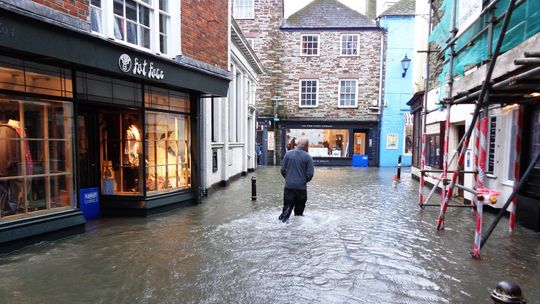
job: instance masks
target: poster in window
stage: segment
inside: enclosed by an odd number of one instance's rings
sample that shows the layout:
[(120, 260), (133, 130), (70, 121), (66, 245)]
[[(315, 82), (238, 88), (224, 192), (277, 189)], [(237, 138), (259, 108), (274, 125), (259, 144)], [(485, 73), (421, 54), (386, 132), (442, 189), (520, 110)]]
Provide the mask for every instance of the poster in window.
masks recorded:
[(275, 144), (274, 131), (268, 131), (268, 137), (267, 148), (269, 151), (273, 151), (275, 148)]
[(393, 150), (397, 149), (398, 147), (398, 134), (394, 133), (389, 133), (391, 134), (387, 134), (386, 145), (386, 149)]

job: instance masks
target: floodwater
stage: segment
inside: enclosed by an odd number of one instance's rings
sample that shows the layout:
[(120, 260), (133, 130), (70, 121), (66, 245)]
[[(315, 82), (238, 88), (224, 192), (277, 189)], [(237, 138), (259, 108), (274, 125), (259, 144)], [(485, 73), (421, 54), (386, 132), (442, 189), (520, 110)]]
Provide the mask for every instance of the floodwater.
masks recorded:
[[(540, 235), (519, 226), (513, 235), (506, 234), (508, 220), (503, 219), (483, 249), (481, 261), (470, 258), (474, 233), (474, 214), (467, 208), (449, 208), (445, 231), (436, 232), (437, 206), (421, 210), (417, 206), (417, 184), (406, 171), (396, 189), (391, 186), (394, 170), (374, 168), (316, 168), (316, 176), (309, 186), (305, 217), (292, 217), (286, 225), (277, 219), (280, 212), (283, 182), (277, 167), (268, 167), (233, 182), (229, 187), (215, 191), (200, 205), (183, 208), (151, 218), (106, 219), (90, 222), (86, 234), (37, 245), (0, 257), (0, 303), (353, 303), (492, 303), (489, 294), (500, 280), (512, 280), (520, 285), (529, 303), (540, 303)], [(251, 175), (257, 175), (258, 200), (250, 201)], [(485, 217), (486, 227), (496, 216), (488, 213)]]

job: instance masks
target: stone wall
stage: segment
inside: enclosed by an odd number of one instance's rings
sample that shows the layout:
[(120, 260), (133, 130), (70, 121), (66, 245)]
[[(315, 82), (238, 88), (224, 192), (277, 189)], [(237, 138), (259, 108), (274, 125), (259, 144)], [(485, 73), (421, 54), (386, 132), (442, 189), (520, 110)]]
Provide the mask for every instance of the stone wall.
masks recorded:
[[(282, 103), (279, 107), (279, 116), (291, 119), (303, 119), (322, 118), (336, 120), (372, 121), (377, 120), (378, 108), (372, 106), (379, 97), (380, 62), (381, 40), (384, 31), (373, 30), (365, 31), (332, 31), (312, 32), (288, 31), (283, 33), (283, 50), (282, 64), (283, 75)], [(319, 79), (318, 86), (319, 92), (317, 108), (300, 108), (299, 103), (300, 79)], [(354, 108), (339, 108), (339, 79), (358, 79), (357, 102), (358, 106)], [(342, 34), (359, 34), (359, 56), (340, 56), (340, 38)], [(320, 47), (318, 56), (300, 56), (301, 34), (319, 34)]]
[(253, 48), (265, 68), (267, 73), (259, 78), (259, 88), (257, 92), (257, 107), (259, 111), (259, 116), (268, 117), (273, 116), (274, 107), (273, 104), (273, 98), (278, 97), (281, 86), (281, 64), (280, 60), (283, 52), (281, 44), (283, 39), (280, 30), (280, 26), (283, 20), (283, 0), (255, 0), (254, 19), (236, 19), (246, 38), (254, 40)]
[(228, 53), (228, 1), (220, 0), (182, 0), (182, 25), (182, 50), (183, 54), (189, 57), (218, 67), (223, 69), (227, 69)]

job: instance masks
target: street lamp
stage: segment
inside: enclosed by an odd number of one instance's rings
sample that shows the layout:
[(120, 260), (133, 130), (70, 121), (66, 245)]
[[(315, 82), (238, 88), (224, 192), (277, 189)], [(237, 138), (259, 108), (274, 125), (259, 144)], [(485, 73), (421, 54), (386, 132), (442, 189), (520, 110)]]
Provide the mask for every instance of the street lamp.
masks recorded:
[(404, 70), (402, 74), (402, 78), (404, 78), (409, 67), (411, 61), (412, 60), (407, 57), (407, 53), (404, 58), (401, 61), (401, 65), (403, 69)]

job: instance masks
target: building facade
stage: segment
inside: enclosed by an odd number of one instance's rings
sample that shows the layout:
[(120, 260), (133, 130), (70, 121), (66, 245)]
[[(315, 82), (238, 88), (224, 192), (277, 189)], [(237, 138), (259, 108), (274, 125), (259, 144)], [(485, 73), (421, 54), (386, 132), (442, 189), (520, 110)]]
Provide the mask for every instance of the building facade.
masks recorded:
[(259, 75), (264, 73), (262, 65), (234, 19), (231, 23), (229, 60), (231, 73), (233, 78), (229, 86), (227, 98), (207, 98), (205, 104), (205, 121), (206, 165), (205, 189), (218, 185), (224, 186), (228, 184), (230, 180), (255, 170), (257, 166), (257, 161), (260, 156), (257, 152), (261, 150), (256, 148), (256, 127), (257, 111), (255, 99)]
[[(493, 58), (499, 36), (502, 31), (504, 36), (493, 70), (490, 87), (482, 104), (482, 111), (477, 120), (481, 122), (482, 131), (473, 126), (474, 131), (464, 155), (464, 171), (479, 171), (479, 178), (485, 188), (500, 192), (497, 202), (487, 206), (500, 209), (515, 190), (538, 151), (537, 125), (536, 120), (538, 112), (537, 98), (539, 94), (537, 65), (518, 63), (540, 47), (539, 28), (537, 21), (540, 4), (536, 1), (517, 1), (515, 9), (508, 11), (510, 1), (502, 0), (488, 4), (481, 1), (436, 1), (433, 6), (440, 9), (432, 19), (433, 29), (429, 37), (431, 54), (427, 59), (429, 76), (425, 83), (426, 97), (419, 97), (424, 89), (420, 90), (410, 102), (415, 112), (413, 155), (413, 175), (420, 176), (422, 167), (426, 170), (442, 169), (444, 164), (444, 149), (447, 111), (451, 110), (448, 126), (448, 148), (450, 158), (465, 133), (471, 126), (478, 98), (489, 67), (489, 60)], [(539, 164), (531, 166), (532, 173), (518, 192), (517, 199), (506, 209), (510, 215), (510, 224), (515, 218), (526, 227), (540, 231), (540, 204), (538, 174)], [(472, 174), (461, 173), (458, 178), (458, 183), (470, 189), (477, 189), (478, 185)], [(507, 13), (512, 16), (506, 29), (502, 29), (503, 22), (493, 25), (485, 22), (491, 13), (502, 21)], [(425, 130), (426, 154), (424, 167), (421, 163), (423, 126), (420, 118), (423, 113), (427, 113)], [(450, 66), (451, 51), (447, 41), (452, 27), (456, 28), (457, 36), (452, 59), (454, 64)], [(475, 156), (479, 155), (480, 148), (486, 151), (485, 163), (475, 164)], [(473, 194), (459, 190), (458, 195), (464, 198), (466, 202), (474, 200)], [(447, 109), (439, 103), (446, 100), (458, 103)], [(475, 145), (476, 136), (485, 135), (485, 143)], [(451, 10), (457, 8), (456, 23), (452, 25)], [(435, 179), (427, 177), (426, 181), (433, 185), (438, 184)], [(453, 171), (457, 165), (455, 160), (449, 167)], [(437, 58), (436, 54), (442, 51), (444, 58)], [(428, 7), (420, 9), (425, 12), (429, 11)], [(427, 36), (423, 48), (427, 48)]]
[[(258, 92), (259, 126), (258, 140), (263, 145), (263, 164), (277, 164), (286, 151), (295, 147), (300, 136), (310, 139), (310, 153), (318, 165), (351, 165), (354, 154), (367, 156), (371, 165), (378, 165), (379, 117), (383, 90), (382, 85), (384, 32), (375, 21), (334, 0), (316, 0), (283, 21), (283, 2), (274, 0), (249, 0), (249, 13), (236, 8), (234, 13), (246, 37), (253, 41), (254, 49), (268, 72), (260, 81), (260, 88)], [(236, 5), (246, 1), (235, 1)]]
[(396, 166), (401, 155), (401, 166), (410, 166), (412, 158), (413, 131), (412, 116), (409, 112), (410, 108), (407, 104), (412, 95), (413, 88), (412, 77), (412, 72), (408, 71), (414, 54), (414, 36), (415, 0), (402, 0), (387, 10), (379, 17), (381, 26), (387, 30), (387, 39), (385, 73), (385, 95), (381, 121), (380, 166)]
[(197, 201), (200, 196), (204, 163), (201, 156), (204, 143), (200, 140), (203, 127), (201, 98), (211, 96), (226, 96), (229, 82), (227, 46), (228, 42), (228, 5), (226, 1), (207, 1), (203, 3), (187, 0), (151, 1), (62, 1), (48, 2), (24, 0), (1, 0), (0, 5), (1, 26), (0, 89), (0, 137), (2, 153), (0, 168), (0, 250), (5, 252), (32, 242), (84, 231), (86, 217), (95, 217), (100, 210), (102, 215), (147, 215), (173, 208), (182, 203)]

